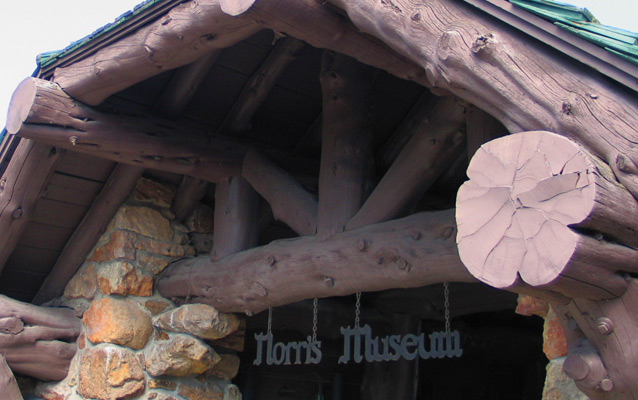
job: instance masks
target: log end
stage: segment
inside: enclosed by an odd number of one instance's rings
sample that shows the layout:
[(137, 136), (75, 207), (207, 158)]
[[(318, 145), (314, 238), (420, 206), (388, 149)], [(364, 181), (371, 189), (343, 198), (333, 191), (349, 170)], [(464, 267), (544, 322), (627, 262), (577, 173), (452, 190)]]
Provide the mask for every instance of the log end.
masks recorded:
[(533, 286), (547, 285), (560, 276), (570, 262), (579, 243), (579, 236), (569, 227), (587, 218), (595, 204), (595, 167), (575, 142), (550, 132), (535, 131), (516, 134), (500, 138), (483, 145), (473, 158), (468, 168), (469, 181), (463, 184), (458, 193), (456, 215), (458, 228), (457, 241), (460, 257), (472, 275), (489, 285), (500, 288), (511, 287), (520, 279)]
[(21, 128), (23, 123), (27, 118), (36, 95), (37, 89), (34, 78), (29, 77), (25, 79), (18, 85), (11, 98), (7, 117), (6, 128), (9, 134), (16, 134)]
[(252, 7), (255, 2), (254, 0), (220, 0), (220, 5), (223, 12), (231, 16), (237, 16), (242, 14)]

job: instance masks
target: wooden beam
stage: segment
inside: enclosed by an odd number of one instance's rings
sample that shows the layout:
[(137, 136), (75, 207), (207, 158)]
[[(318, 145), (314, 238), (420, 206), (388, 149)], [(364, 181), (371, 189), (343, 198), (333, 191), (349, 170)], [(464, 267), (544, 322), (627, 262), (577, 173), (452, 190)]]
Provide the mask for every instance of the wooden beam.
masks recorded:
[(286, 37), (279, 40), (271, 52), (255, 73), (249, 78), (218, 131), (218, 133), (223, 134), (237, 135), (249, 130), (251, 126), (251, 120), (261, 105), (270, 93), (278, 80), (286, 70), (288, 66), (295, 58), (295, 54), (303, 48), (304, 43), (301, 41), (292, 37)]
[(272, 306), (277, 306), (315, 297), (341, 296), (357, 292), (375, 291), (393, 288), (417, 287), (445, 281), (458, 282), (470, 282), (475, 281), (460, 262), (453, 239), (454, 227), (454, 210), (416, 214), (406, 218), (337, 234), (321, 242), (315, 236), (276, 241), (264, 246), (234, 254), (213, 263), (208, 256), (181, 260), (169, 266), (156, 287), (163, 296), (169, 298), (190, 296), (191, 301), (207, 303), (222, 311), (255, 313)]
[(215, 193), (214, 227), (213, 248), (210, 254), (211, 260), (215, 261), (237, 252), (257, 246), (259, 230), (259, 196), (248, 183), (241, 176), (229, 178), (216, 184)]
[(467, 160), (471, 160), (474, 155), (481, 145), (488, 142), (493, 139), (506, 135), (508, 133), (506, 128), (496, 119), (475, 106), (471, 105), (466, 108), (466, 126), (467, 148)]
[(601, 80), (599, 74), (564, 57), (557, 57), (553, 50), (465, 3), (442, 0), (428, 1), (427, 6), (405, 0), (394, 0), (391, 5), (374, 0), (329, 0), (332, 4), (345, 10), (352, 22), (363, 31), (376, 37), (424, 69), (432, 86), (446, 90), (471, 103), (480, 105), (482, 109), (502, 122), (510, 132), (516, 132), (543, 129), (561, 133), (578, 141), (610, 165), (617, 179), (638, 198), (638, 155), (635, 151), (635, 144), (638, 140), (638, 95)]
[(271, 206), (275, 219), (283, 222), (300, 235), (314, 235), (316, 231), (317, 219), (317, 201), (314, 195), (305, 190), (301, 184), (287, 172), (275, 164), (254, 148), (250, 148), (246, 154), (242, 171), (242, 176)]
[(5, 400), (23, 400), (23, 398), (19, 388), (16, 380), (11, 370), (8, 365), (4, 356), (0, 353), (0, 392)]
[(66, 285), (84, 262), (86, 258), (120, 207), (135, 187), (136, 183), (144, 171), (144, 168), (122, 164), (118, 164), (113, 171), (101, 191), (96, 197), (88, 211), (62, 250), (51, 271), (36, 294), (32, 302), (36, 304), (42, 304), (61, 295)]
[(320, 80), (322, 88), (323, 108), (321, 162), (319, 180), (319, 202), (317, 222), (317, 236), (321, 240), (343, 231), (348, 220), (357, 213), (373, 187), (374, 161), (372, 148), (373, 137), (370, 124), (370, 95), (372, 88), (372, 71), (350, 57), (324, 50)]
[(154, 114), (168, 118), (174, 118), (182, 112), (196, 93), (207, 74), (221, 53), (221, 49), (216, 49), (192, 63), (182, 67), (175, 71), (171, 79), (154, 106)]
[(208, 189), (208, 183), (199, 179), (187, 176), (184, 176), (181, 181), (174, 198), (171, 207), (176, 216), (177, 220), (182, 221), (190, 214), (197, 204), (205, 195)]
[(82, 323), (73, 310), (65, 308), (40, 307), (14, 300), (0, 294), (0, 321), (3, 321), (5, 328), (0, 336), (0, 351), (13, 371), (31, 376), (43, 380), (60, 380), (66, 377), (70, 362), (76, 351), (77, 346), (74, 342), (82, 330)]
[(167, 120), (151, 117), (138, 117), (109, 114), (95, 110), (71, 98), (54, 83), (28, 77), (16, 90), (7, 121), (7, 129), (9, 133), (63, 148), (140, 167), (152, 168), (196, 177), (206, 181), (214, 182), (239, 173), (246, 146), (236, 140), (217, 138), (207, 138), (205, 133), (195, 133)]
[(41, 196), (63, 152), (48, 145), (23, 139), (18, 145), (5, 172), (0, 181), (0, 233), (0, 272), (4, 267), (5, 263), (15, 248), (32, 215), (37, 201)]
[(638, 273), (638, 201), (621, 185), (616, 182), (609, 167), (571, 140), (549, 132), (538, 131), (518, 133), (494, 140), (482, 146), (472, 160), (468, 169), (469, 180), (459, 189), (457, 200), (458, 245), (460, 257), (471, 273), (480, 280), (494, 287), (505, 288), (522, 281), (533, 287), (551, 288), (570, 297), (579, 297), (591, 299), (612, 298), (622, 295), (627, 287), (627, 281), (618, 272)]
[(355, 229), (366, 225), (389, 220), (407, 215), (427, 190), (444, 171), (457, 159), (463, 148), (465, 142), (463, 133), (459, 131), (465, 122), (464, 107), (458, 104), (454, 98), (450, 97), (441, 99), (432, 110), (431, 115), (415, 128), (415, 132), (365, 203), (357, 213), (347, 224), (346, 229)]
[(133, 33), (81, 60), (66, 67), (56, 69), (53, 80), (73, 97), (89, 105), (97, 105), (109, 96), (159, 73), (192, 63), (209, 53), (231, 46), (263, 29), (262, 25), (253, 20), (233, 18), (222, 11), (217, 0), (187, 1), (172, 8), (165, 16), (139, 29)]

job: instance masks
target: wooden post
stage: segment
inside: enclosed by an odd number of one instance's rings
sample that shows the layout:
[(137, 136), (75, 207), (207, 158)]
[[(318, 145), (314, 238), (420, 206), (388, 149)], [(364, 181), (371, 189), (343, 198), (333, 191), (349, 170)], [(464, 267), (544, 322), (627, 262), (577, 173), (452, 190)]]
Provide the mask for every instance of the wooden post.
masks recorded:
[(183, 221), (192, 211), (200, 200), (204, 197), (208, 189), (208, 183), (199, 179), (187, 176), (183, 176), (172, 203), (171, 208), (179, 221)]
[(507, 134), (507, 130), (499, 121), (475, 106), (470, 106), (466, 108), (466, 126), (467, 148), (467, 160), (471, 160), (474, 155), (481, 145), (488, 142), (493, 139)]
[(258, 225), (259, 197), (250, 185), (241, 177), (232, 177), (216, 184), (215, 192), (214, 229), (213, 248), (210, 254), (211, 260), (215, 261), (223, 258), (230, 254), (256, 246), (258, 241)]
[(21, 140), (17, 147), (5, 172), (0, 181), (0, 231), (2, 235), (0, 239), (0, 272), (4, 267), (5, 263), (15, 248), (32, 215), (36, 203), (54, 171), (55, 166), (63, 153), (56, 148), (29, 140)]
[(64, 247), (52, 269), (33, 299), (33, 304), (42, 304), (62, 294), (66, 285), (79, 269), (121, 205), (130, 194), (144, 171), (144, 168), (122, 164), (118, 164), (78, 226)]
[(457, 159), (463, 148), (465, 141), (464, 134), (458, 130), (464, 125), (464, 107), (457, 104), (455, 99), (451, 97), (442, 99), (432, 110), (432, 114), (423, 120), (423, 124), (419, 124), (416, 131), (357, 214), (348, 221), (346, 229), (355, 229), (370, 224), (386, 221), (407, 215), (411, 209), (438, 177)]
[(323, 100), (322, 142), (319, 184), (319, 199), (317, 236), (321, 240), (343, 231), (348, 220), (358, 211), (370, 192), (373, 184), (373, 164), (372, 141), (373, 137), (370, 126), (370, 96), (372, 81), (371, 71), (351, 58), (340, 54), (324, 51), (320, 78)]
[(468, 169), (469, 180), (460, 188), (457, 199), (457, 240), (461, 259), (474, 276), (492, 286), (505, 289), (522, 281), (534, 287), (551, 288), (570, 297), (580, 297), (592, 299), (613, 298), (622, 295), (627, 287), (627, 282), (618, 272), (638, 272), (638, 201), (623, 187), (616, 182), (608, 166), (589, 154), (573, 141), (549, 132), (535, 131), (506, 136), (485, 144), (474, 156)]

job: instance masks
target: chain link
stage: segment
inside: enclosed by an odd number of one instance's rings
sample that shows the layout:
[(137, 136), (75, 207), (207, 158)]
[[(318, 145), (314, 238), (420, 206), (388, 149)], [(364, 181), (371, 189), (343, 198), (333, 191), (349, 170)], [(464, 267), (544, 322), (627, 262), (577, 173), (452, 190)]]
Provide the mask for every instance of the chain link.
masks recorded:
[(448, 282), (444, 282), (444, 296), (445, 328), (445, 332), (448, 333), (450, 332), (450, 314), (449, 293), (449, 286)]
[(268, 312), (268, 318), (267, 329), (267, 333), (270, 334), (272, 330), (272, 307), (269, 307)]
[(313, 316), (312, 337), (312, 341), (316, 343), (317, 337), (317, 328), (318, 300), (317, 298), (314, 298), (313, 303)]
[(361, 292), (357, 292), (356, 294), (355, 313), (355, 328), (358, 328), (360, 325), (360, 309), (361, 305), (360, 302), (361, 296)]

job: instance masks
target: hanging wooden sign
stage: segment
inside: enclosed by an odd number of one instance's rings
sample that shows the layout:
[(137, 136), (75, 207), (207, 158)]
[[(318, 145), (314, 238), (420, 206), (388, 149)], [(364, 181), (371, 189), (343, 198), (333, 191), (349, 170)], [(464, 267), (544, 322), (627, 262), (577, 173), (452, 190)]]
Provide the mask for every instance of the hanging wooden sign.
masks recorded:
[(433, 358), (460, 357), (463, 352), (460, 341), (460, 335), (458, 331), (436, 332), (429, 334), (427, 339), (423, 332), (419, 335), (409, 334), (403, 336), (399, 335), (391, 335), (383, 337), (372, 337), (370, 326), (366, 324), (360, 327), (348, 328), (341, 327), (340, 330), (344, 338), (344, 352), (337, 362), (344, 364), (351, 360), (358, 364), (364, 360), (368, 362), (397, 360), (401, 358), (412, 360), (418, 357), (425, 359)]

